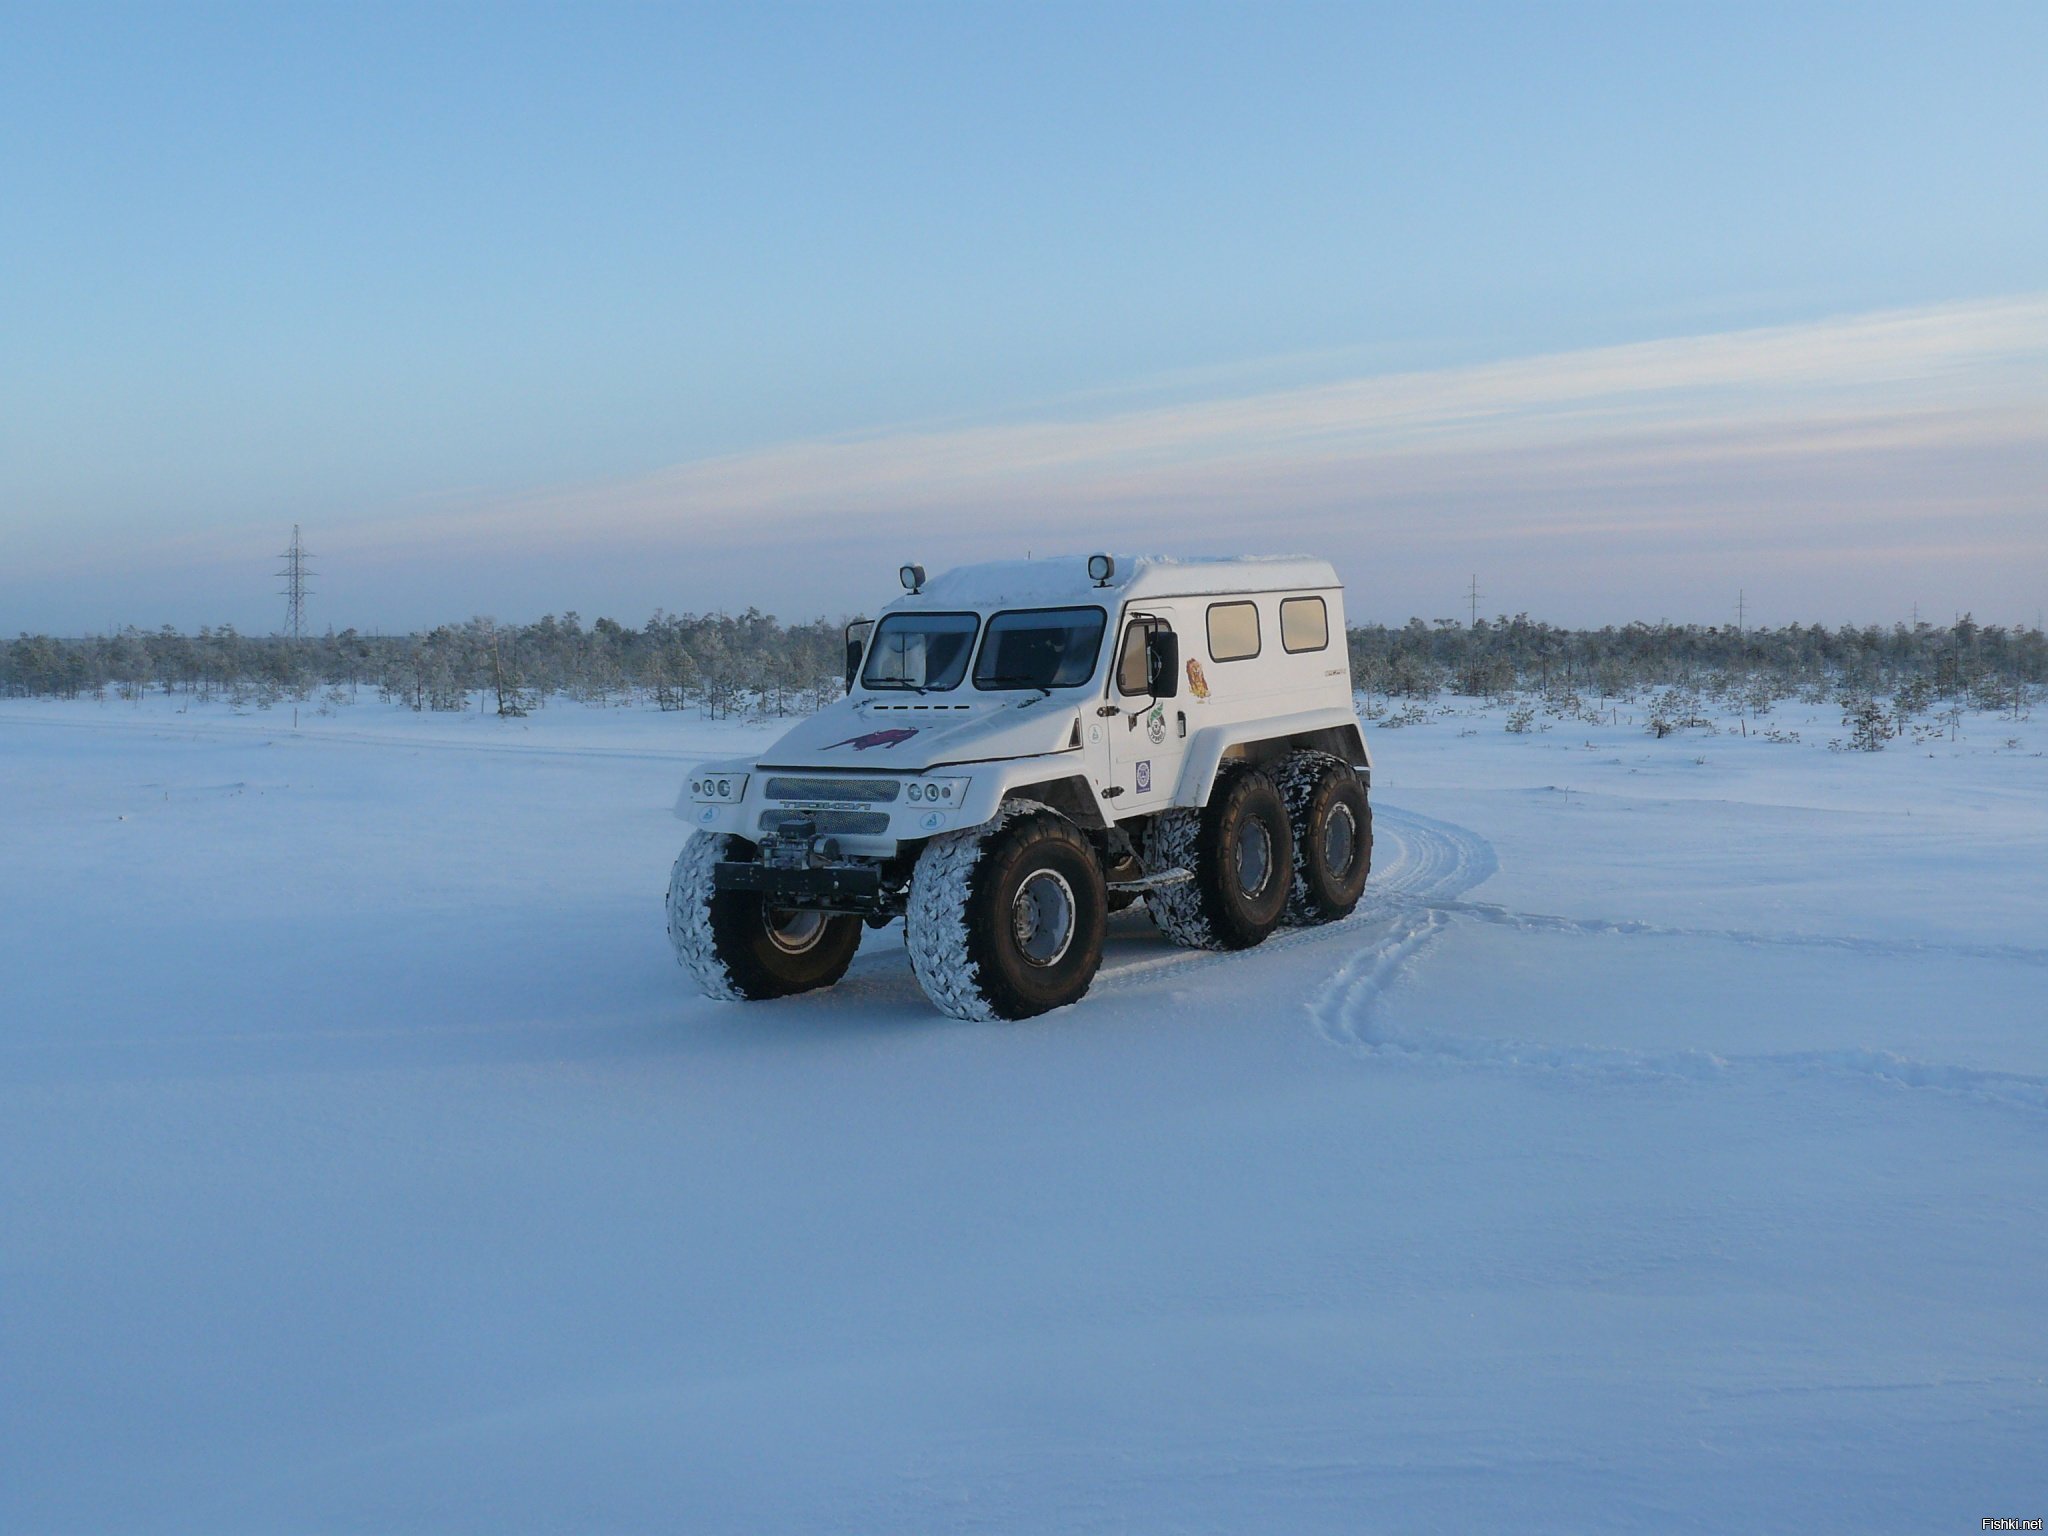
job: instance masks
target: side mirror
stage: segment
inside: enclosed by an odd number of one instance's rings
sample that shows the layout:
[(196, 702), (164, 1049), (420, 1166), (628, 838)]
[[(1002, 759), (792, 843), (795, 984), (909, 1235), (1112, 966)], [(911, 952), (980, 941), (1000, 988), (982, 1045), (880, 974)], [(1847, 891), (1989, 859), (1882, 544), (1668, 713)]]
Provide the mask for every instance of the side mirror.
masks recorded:
[(845, 652), (845, 664), (844, 681), (846, 691), (850, 694), (854, 687), (860, 671), (861, 663), (868, 639), (874, 627), (873, 620), (858, 619), (848, 623), (844, 628)]
[(1156, 698), (1169, 698), (1177, 696), (1179, 689), (1178, 635), (1170, 629), (1153, 629), (1148, 632), (1146, 643), (1149, 693)]

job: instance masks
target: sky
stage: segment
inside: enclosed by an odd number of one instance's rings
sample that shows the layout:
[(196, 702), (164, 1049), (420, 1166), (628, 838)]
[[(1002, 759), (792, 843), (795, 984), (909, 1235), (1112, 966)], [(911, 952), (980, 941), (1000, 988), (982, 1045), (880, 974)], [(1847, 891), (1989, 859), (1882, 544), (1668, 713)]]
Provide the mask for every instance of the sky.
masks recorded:
[(311, 623), (393, 630), (464, 618), (761, 608), (791, 617), (873, 610), (900, 565), (1092, 550), (1322, 554), (1337, 561), (1355, 620), (1451, 617), (1476, 576), (1484, 608), (1581, 625), (1656, 619), (1776, 623), (1950, 616), (2035, 623), (2048, 583), (2048, 6), (1714, 5), (59, 5), (0, 0), (0, 632), (282, 621), (275, 560), (297, 522), (317, 557)]

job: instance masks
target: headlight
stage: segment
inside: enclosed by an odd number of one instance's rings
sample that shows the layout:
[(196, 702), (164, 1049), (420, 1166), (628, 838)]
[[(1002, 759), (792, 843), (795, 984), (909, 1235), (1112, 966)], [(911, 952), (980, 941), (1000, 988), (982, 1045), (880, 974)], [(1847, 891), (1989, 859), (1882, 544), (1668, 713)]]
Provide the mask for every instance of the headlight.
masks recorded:
[(743, 799), (749, 775), (745, 773), (722, 773), (705, 772), (692, 775), (689, 786), (692, 801), (715, 803), (735, 803)]
[(949, 778), (915, 779), (908, 784), (905, 797), (910, 803), (922, 806), (936, 805), (941, 809), (957, 809), (964, 801), (971, 781), (967, 778)]

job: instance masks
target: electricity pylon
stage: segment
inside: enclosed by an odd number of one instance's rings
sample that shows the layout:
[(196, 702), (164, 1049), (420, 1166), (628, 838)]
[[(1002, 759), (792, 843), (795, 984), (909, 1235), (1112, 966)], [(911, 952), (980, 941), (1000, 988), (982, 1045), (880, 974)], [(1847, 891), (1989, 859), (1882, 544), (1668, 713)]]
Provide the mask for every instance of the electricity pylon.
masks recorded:
[(287, 602), (285, 629), (294, 642), (303, 640), (305, 601), (311, 590), (306, 583), (311, 571), (310, 556), (303, 546), (299, 525), (294, 524), (290, 547), (280, 557), (284, 563), (279, 573), (285, 583), (281, 591)]

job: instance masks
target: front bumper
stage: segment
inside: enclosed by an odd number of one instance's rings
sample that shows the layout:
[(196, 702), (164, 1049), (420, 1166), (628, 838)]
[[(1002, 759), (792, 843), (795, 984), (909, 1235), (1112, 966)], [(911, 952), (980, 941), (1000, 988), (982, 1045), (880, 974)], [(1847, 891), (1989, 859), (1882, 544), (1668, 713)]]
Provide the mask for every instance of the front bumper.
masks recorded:
[(883, 904), (883, 888), (880, 867), (870, 865), (836, 864), (791, 868), (749, 861), (722, 861), (714, 866), (714, 890), (758, 892), (773, 906), (861, 912), (874, 911)]

